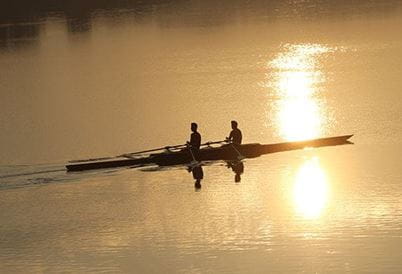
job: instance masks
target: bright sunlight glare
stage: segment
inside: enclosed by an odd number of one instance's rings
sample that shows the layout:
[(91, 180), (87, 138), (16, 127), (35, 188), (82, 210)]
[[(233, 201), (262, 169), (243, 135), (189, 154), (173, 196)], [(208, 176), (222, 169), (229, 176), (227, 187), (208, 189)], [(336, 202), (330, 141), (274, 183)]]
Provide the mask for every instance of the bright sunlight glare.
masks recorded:
[(318, 84), (324, 81), (323, 73), (319, 69), (319, 62), (318, 57), (322, 54), (331, 50), (321, 45), (311, 44), (313, 45), (289, 45), (284, 47), (284, 51), (277, 56), (269, 65), (273, 69), (276, 71), (274, 83), (272, 85), (279, 97), (276, 106), (276, 119), (278, 126), (279, 134), (288, 141), (304, 140), (318, 137), (322, 134), (323, 122), (322, 105), (320, 104), (316, 94)]
[(323, 211), (328, 201), (329, 190), (329, 186), (325, 172), (320, 166), (318, 158), (313, 158), (306, 161), (301, 167), (297, 173), (293, 190), (294, 205), (298, 213), (307, 219), (317, 219)]

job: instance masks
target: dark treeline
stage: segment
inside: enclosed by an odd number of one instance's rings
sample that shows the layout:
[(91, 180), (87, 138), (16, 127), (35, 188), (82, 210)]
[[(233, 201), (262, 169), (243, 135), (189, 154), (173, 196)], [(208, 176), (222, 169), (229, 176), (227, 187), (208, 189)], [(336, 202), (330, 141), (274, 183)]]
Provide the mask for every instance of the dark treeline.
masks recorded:
[(67, 16), (70, 14), (80, 14), (89, 12), (90, 13), (99, 10), (109, 10), (127, 8), (143, 8), (146, 10), (148, 6), (160, 5), (166, 3), (175, 2), (171, 0), (111, 0), (40, 0), (33, 1), (29, 0), (6, 0), (0, 2), (0, 23), (12, 23), (30, 21), (33, 19), (38, 18), (52, 14), (63, 14)]
[(30, 0), (4, 0), (0, 2), (0, 23), (10, 23), (28, 20), (38, 17), (45, 16), (50, 13), (71, 14), (79, 14), (84, 11), (89, 13), (100, 10), (131, 9), (136, 9), (142, 12), (146, 12), (155, 9), (175, 9), (180, 13), (197, 9), (199, 13), (215, 10), (231, 12), (239, 10), (244, 10), (251, 9), (270, 16), (294, 16), (303, 17), (320, 16), (324, 15), (331, 16), (350, 14), (388, 12), (400, 10), (402, 4), (402, 0), (246, 0), (149, 0), (38, 0), (34, 1)]
[(127, 11), (123, 16), (132, 16), (140, 22), (144, 18), (150, 18), (161, 27), (169, 27), (177, 25), (192, 27), (218, 25), (229, 23), (235, 18), (247, 17), (247, 20), (274, 20), (278, 18), (296, 18), (308, 20), (320, 18), (344, 18), (365, 15), (401, 12), (402, 0), (246, 0), (122, 0), (1, 0), (0, 5), (0, 46), (11, 45), (28, 42), (32, 43), (39, 34), (40, 23), (50, 16), (56, 16), (66, 19), (68, 32), (86, 32), (90, 31), (94, 13), (119, 13)]
[(149, 0), (145, 1), (137, 0), (40, 0), (33, 1), (29, 0), (6, 0), (0, 2), (0, 48), (17, 48), (20, 46), (33, 45), (40, 33), (41, 23), (45, 21), (48, 17), (62, 17), (66, 22), (67, 31), (71, 33), (84, 32), (90, 31), (91, 27), (92, 16), (94, 12), (105, 11), (112, 11), (116, 10), (129, 9), (145, 16), (153, 11), (157, 7), (174, 2), (170, 0)]

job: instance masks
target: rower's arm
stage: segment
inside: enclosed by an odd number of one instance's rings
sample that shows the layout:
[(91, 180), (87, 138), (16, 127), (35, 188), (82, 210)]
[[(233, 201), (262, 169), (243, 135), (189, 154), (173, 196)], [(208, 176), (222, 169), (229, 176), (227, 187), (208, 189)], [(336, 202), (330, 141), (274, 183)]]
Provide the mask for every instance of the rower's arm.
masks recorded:
[(230, 136), (225, 139), (228, 141), (232, 141), (233, 139), (233, 131), (231, 131), (229, 135)]

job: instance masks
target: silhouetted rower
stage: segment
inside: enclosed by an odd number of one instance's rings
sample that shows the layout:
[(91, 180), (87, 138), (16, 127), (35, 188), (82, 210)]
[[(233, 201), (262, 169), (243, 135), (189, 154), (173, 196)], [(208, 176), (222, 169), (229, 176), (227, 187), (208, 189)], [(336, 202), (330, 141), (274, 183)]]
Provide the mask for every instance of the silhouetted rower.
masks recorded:
[(240, 145), (242, 142), (242, 134), (240, 130), (238, 128), (238, 123), (235, 121), (231, 121), (232, 132), (231, 130), (229, 137), (226, 139), (232, 142), (233, 144)]
[(191, 130), (192, 132), (190, 137), (190, 141), (188, 142), (187, 142), (190, 146), (190, 148), (196, 151), (197, 151), (200, 149), (201, 141), (201, 136), (199, 132), (197, 130), (198, 126), (195, 122), (191, 123)]

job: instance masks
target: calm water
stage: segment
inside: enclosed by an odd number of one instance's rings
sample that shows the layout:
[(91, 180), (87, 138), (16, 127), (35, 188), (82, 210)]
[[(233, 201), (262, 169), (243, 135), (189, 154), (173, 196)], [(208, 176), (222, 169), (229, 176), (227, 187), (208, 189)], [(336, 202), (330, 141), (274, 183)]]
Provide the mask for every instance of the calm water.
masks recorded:
[[(0, 4), (0, 273), (50, 272), (201, 273), (343, 273), (347, 272), (400, 273), (402, 269), (402, 148), (402, 35), (402, 1), (248, 1), (174, 1), (86, 1), (84, 6), (76, 1), (42, 1), (35, 4), (22, 1)], [(204, 177), (201, 189), (195, 189), (192, 175), (185, 167), (128, 169), (66, 174), (63, 167), (67, 160), (119, 154), (153, 147), (183, 143), (189, 136), (189, 122), (197, 121), (204, 141), (221, 140), (228, 134), (232, 118), (238, 121), (246, 142), (269, 143), (354, 133), (354, 145), (281, 153), (245, 160), (241, 183), (234, 183), (234, 172), (221, 162), (203, 166)]]

